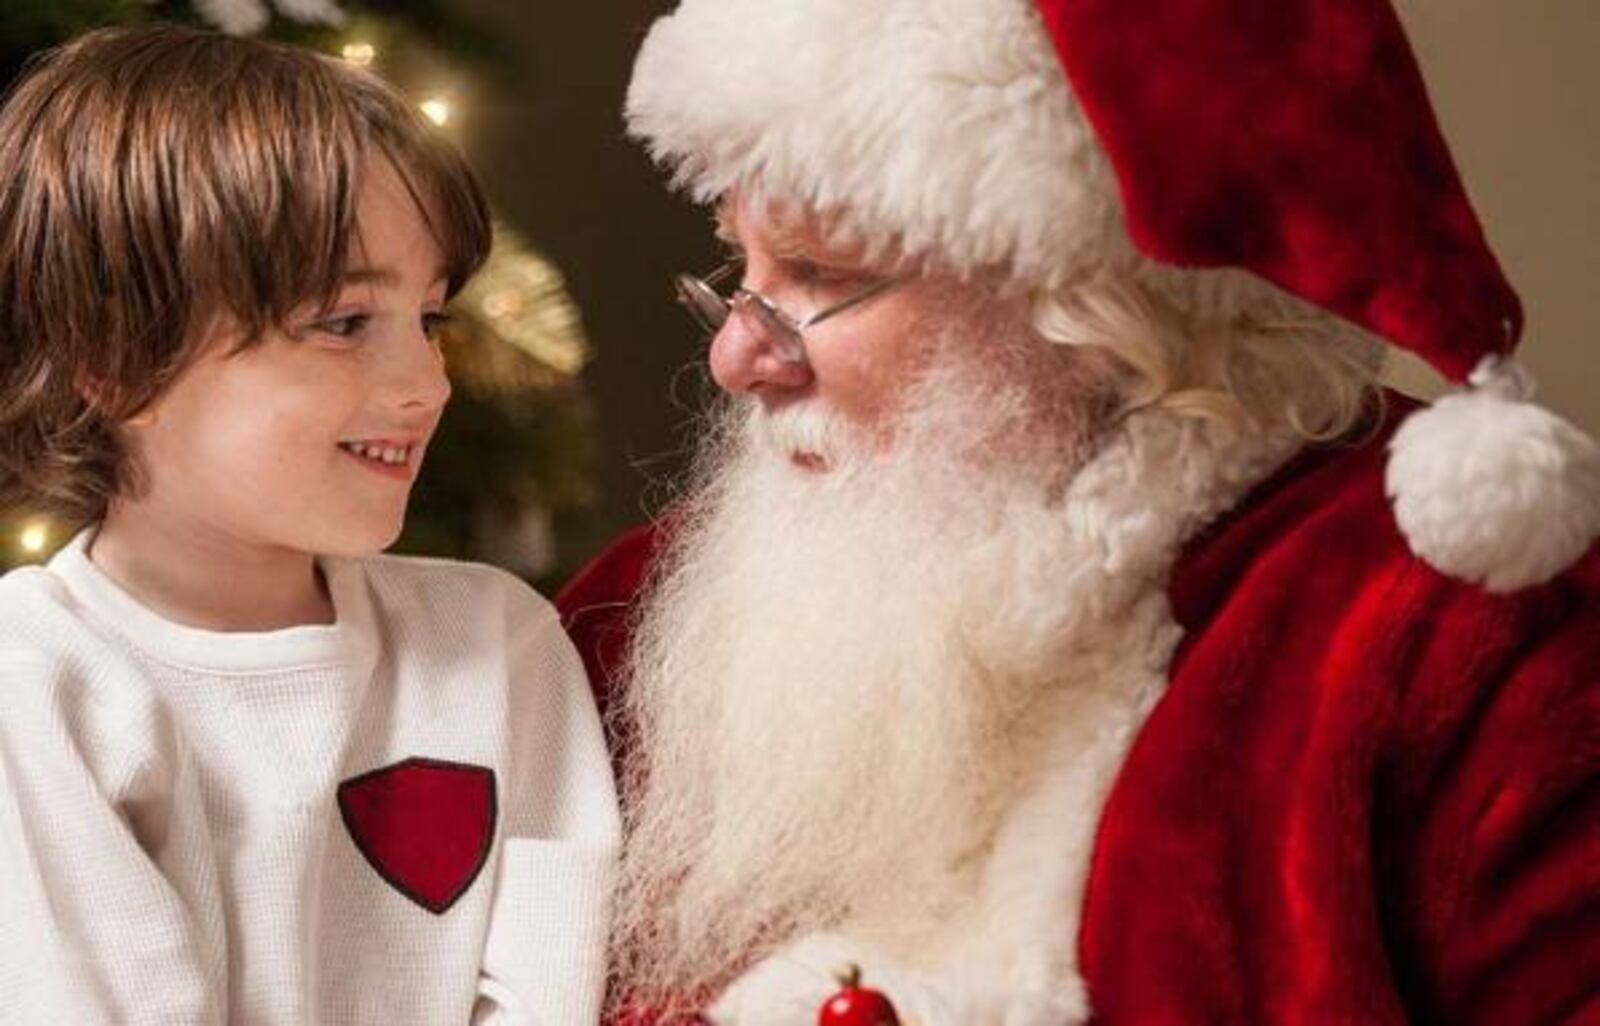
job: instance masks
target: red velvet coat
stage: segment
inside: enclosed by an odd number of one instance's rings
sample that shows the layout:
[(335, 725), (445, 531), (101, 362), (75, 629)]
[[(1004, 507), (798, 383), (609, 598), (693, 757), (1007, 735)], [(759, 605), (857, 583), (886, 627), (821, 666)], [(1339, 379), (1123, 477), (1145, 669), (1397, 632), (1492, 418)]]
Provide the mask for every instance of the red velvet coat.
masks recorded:
[[(1186, 637), (1171, 666), (1168, 689), (1136, 738), (1104, 809), (1087, 887), (1079, 954), (1098, 1022), (1109, 1026), (1322, 1023), (1600, 1024), (1600, 548), (1548, 585), (1502, 597), (1447, 579), (1412, 557), (1394, 525), (1381, 483), (1386, 432), (1357, 448), (1325, 448), (1301, 456), (1188, 546), (1170, 581), (1170, 596)], [(631, 534), (571, 583), (558, 601), (602, 695), (626, 640), (627, 612), (658, 538), (647, 529)]]

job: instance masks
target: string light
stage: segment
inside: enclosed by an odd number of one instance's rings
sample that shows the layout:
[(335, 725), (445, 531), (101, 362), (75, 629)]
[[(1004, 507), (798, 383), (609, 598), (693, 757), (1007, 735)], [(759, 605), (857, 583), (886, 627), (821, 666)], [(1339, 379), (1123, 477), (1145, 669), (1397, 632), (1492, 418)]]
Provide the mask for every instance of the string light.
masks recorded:
[(31, 555), (41, 554), (46, 548), (50, 539), (49, 525), (42, 521), (33, 521), (24, 526), (19, 536), (20, 545), (23, 551)]
[(354, 41), (344, 45), (340, 53), (344, 60), (358, 67), (369, 67), (375, 62), (377, 55), (376, 47), (371, 43), (363, 41)]
[(442, 98), (435, 97), (424, 101), (418, 106), (422, 113), (437, 126), (444, 126), (450, 120), (452, 113), (451, 105)]

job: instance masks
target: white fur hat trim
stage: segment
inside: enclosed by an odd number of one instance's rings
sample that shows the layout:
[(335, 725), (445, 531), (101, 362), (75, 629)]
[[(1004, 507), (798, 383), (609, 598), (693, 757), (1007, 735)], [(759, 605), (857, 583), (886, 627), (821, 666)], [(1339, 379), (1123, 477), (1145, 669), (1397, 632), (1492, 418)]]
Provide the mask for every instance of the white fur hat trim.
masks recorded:
[(871, 251), (895, 246), (908, 255), (929, 257), (959, 271), (1002, 265), (1020, 280), (1054, 286), (1090, 265), (1134, 258), (1124, 230), (1115, 177), (1076, 101), (1037, 8), (1026, 0), (687, 0), (656, 22), (640, 50), (627, 99), (628, 128), (694, 197), (704, 203), (737, 186), (764, 199), (798, 201), (817, 211), (844, 210), (842, 233)]

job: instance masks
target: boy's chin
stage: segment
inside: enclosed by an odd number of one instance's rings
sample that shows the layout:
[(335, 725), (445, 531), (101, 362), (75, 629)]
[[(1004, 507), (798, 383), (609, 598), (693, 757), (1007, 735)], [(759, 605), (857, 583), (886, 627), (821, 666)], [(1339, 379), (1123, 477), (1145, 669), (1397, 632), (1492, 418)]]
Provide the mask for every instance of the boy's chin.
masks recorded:
[(361, 558), (379, 554), (391, 548), (399, 539), (403, 531), (404, 518), (397, 518), (393, 522), (355, 527), (346, 524), (343, 529), (325, 532), (313, 549), (318, 555), (343, 558)]

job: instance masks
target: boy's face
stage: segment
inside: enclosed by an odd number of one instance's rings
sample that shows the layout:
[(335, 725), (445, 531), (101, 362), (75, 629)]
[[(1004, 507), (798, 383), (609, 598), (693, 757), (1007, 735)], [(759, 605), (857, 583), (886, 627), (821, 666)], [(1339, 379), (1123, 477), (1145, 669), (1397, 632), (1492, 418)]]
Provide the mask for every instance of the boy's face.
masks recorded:
[(237, 543), (329, 555), (360, 555), (379, 551), (396, 540), (425, 449), (451, 391), (436, 342), (447, 290), (441, 253), (402, 180), (387, 161), (374, 160), (367, 170), (359, 203), (359, 239), (353, 240), (347, 281), (326, 316), (309, 307), (293, 317), (289, 334), (271, 332), (256, 346), (229, 356), (230, 338), (220, 332), (151, 407), (125, 430), (145, 474), (147, 489), (138, 499), (174, 527)]

